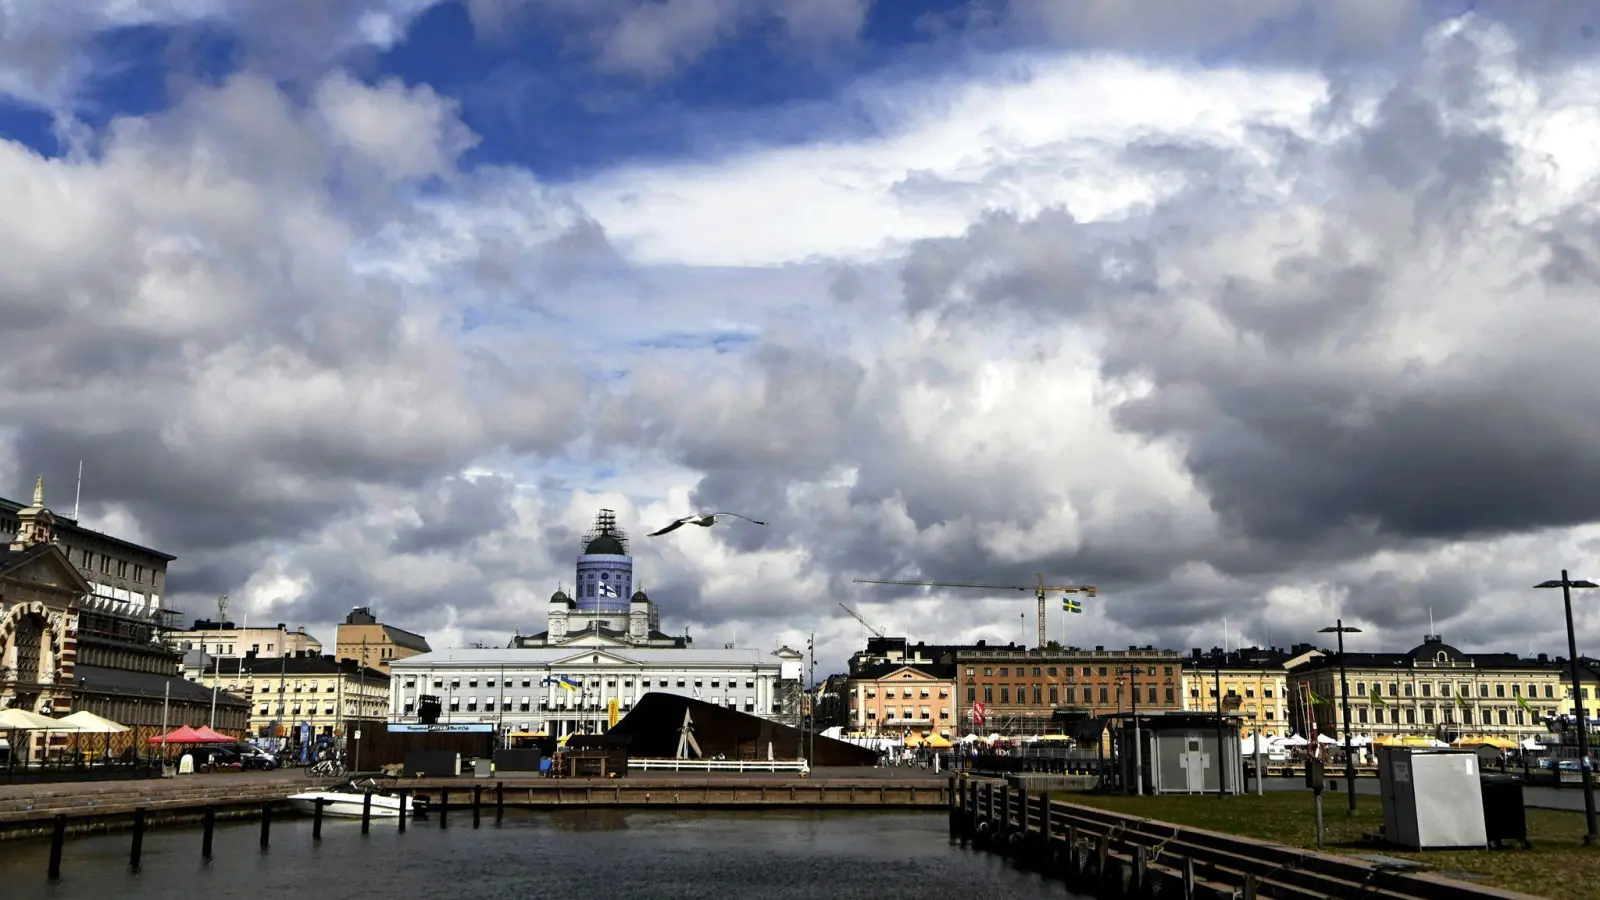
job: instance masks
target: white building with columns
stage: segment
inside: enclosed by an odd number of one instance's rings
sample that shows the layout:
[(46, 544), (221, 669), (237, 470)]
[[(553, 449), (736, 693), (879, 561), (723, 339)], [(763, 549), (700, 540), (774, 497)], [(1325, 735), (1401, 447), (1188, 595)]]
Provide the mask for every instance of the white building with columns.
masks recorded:
[(558, 589), (547, 605), (547, 630), (513, 639), (510, 647), (439, 650), (391, 662), (391, 721), (416, 724), (424, 695), (440, 699), (439, 724), (492, 724), (502, 733), (604, 733), (613, 714), (624, 716), (646, 692), (664, 692), (694, 698), (765, 718), (791, 720), (798, 715), (803, 655), (786, 647), (776, 650), (695, 648), (689, 636), (662, 633), (658, 607), (635, 585), (627, 538), (610, 510), (602, 510), (583, 542), (572, 594)]

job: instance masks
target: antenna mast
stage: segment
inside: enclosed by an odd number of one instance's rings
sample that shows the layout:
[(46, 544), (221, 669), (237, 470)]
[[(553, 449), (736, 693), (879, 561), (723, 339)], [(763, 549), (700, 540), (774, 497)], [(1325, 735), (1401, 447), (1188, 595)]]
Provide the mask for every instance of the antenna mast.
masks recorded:
[(81, 493), (83, 473), (83, 461), (80, 459), (78, 470), (76, 491), (73, 512), (73, 517), (74, 521), (78, 521), (81, 498)]

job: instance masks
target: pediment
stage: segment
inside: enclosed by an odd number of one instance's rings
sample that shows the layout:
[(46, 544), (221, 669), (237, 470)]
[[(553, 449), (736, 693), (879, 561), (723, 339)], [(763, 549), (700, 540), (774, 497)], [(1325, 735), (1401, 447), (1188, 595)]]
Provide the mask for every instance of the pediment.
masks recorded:
[(603, 648), (595, 648), (577, 651), (552, 663), (551, 666), (594, 666), (617, 665), (638, 665), (638, 662), (618, 654), (609, 652)]
[(52, 545), (32, 559), (8, 570), (4, 574), (7, 578), (24, 583), (54, 588), (78, 596), (86, 594), (90, 591), (90, 585), (70, 562), (63, 551)]

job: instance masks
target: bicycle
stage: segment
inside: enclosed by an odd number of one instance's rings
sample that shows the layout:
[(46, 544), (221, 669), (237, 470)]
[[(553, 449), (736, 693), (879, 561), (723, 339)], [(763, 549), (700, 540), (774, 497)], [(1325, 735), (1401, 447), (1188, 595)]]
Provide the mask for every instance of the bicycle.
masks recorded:
[(308, 777), (321, 777), (336, 778), (343, 777), (346, 771), (344, 765), (338, 759), (325, 759), (316, 762), (307, 768)]

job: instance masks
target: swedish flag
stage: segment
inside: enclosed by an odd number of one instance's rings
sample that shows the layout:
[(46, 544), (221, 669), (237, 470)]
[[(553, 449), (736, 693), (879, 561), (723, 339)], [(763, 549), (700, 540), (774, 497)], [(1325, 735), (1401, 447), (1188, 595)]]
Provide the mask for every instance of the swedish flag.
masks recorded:
[(1063, 609), (1068, 612), (1081, 614), (1083, 610), (1081, 602), (1069, 595), (1063, 598)]

